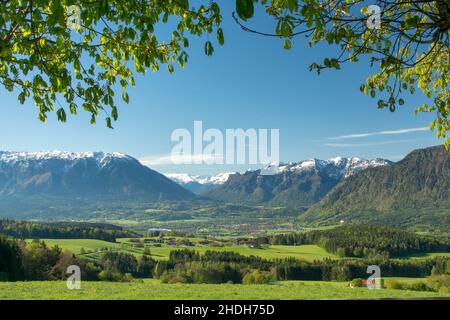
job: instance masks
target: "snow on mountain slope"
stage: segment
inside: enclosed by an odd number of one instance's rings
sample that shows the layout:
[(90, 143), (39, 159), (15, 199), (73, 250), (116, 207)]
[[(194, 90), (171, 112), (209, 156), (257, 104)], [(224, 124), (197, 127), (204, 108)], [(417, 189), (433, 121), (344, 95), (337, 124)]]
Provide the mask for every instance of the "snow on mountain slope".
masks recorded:
[(168, 173), (164, 174), (165, 176), (184, 187), (193, 192), (198, 194), (209, 191), (222, 184), (226, 182), (230, 175), (234, 174), (234, 172), (225, 172), (214, 175), (195, 175), (183, 173)]
[(378, 159), (368, 160), (355, 157), (346, 158), (342, 157), (335, 157), (327, 160), (313, 159), (306, 160), (296, 163), (280, 164), (278, 173), (280, 174), (284, 172), (296, 172), (298, 173), (304, 171), (312, 170), (324, 172), (330, 176), (338, 179), (345, 178), (367, 168), (393, 164), (389, 161), (384, 159)]
[(215, 200), (225, 201), (230, 203), (263, 204), (272, 204), (277, 205), (306, 207), (317, 202), (341, 181), (347, 177), (370, 167), (377, 167), (391, 164), (391, 162), (383, 159), (367, 160), (354, 157), (350, 158), (337, 157), (326, 160), (312, 159), (294, 163), (280, 164), (278, 171), (274, 170), (274, 174), (266, 174), (269, 170), (265, 169), (261, 170), (250, 170), (242, 174), (238, 173), (230, 176), (228, 180), (223, 184), (205, 194), (205, 196)]
[(42, 195), (72, 197), (120, 196), (139, 195), (148, 200), (161, 199), (187, 199), (194, 198), (193, 194), (159, 173), (143, 165), (133, 157), (121, 153), (52, 151), (46, 152), (10, 152), (0, 151), (0, 195), (12, 195), (16, 194), (27, 195)]
[(214, 175), (209, 176), (207, 175), (194, 175), (183, 173), (171, 173), (163, 174), (167, 177), (173, 180), (178, 183), (182, 184), (193, 183), (195, 182), (201, 184), (221, 184), (225, 182), (231, 174), (234, 174), (234, 172), (227, 172), (225, 173), (221, 173)]
[(52, 160), (52, 161), (57, 160), (71, 162), (83, 160), (92, 160), (96, 162), (100, 168), (114, 160), (117, 161), (121, 160), (126, 161), (137, 161), (130, 156), (117, 152), (108, 153), (100, 152), (79, 152), (57, 151), (23, 152), (18, 152), (0, 151), (0, 163), (7, 164), (15, 164), (35, 162), (40, 162)]

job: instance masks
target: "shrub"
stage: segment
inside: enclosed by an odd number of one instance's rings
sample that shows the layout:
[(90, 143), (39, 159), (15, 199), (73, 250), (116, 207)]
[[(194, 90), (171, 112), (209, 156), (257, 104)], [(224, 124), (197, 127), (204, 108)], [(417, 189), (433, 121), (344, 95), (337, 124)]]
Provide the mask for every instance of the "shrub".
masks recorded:
[(450, 287), (450, 275), (435, 275), (428, 277), (427, 284), (430, 289), (434, 291), (439, 292), (447, 290), (447, 292)]
[(385, 280), (384, 283), (385, 288), (388, 289), (400, 290), (404, 289), (404, 284), (396, 280)]
[(274, 277), (272, 273), (268, 272), (264, 272), (256, 270), (253, 271), (248, 273), (243, 277), (243, 284), (265, 284), (270, 283), (274, 281)]
[(450, 287), (442, 287), (439, 289), (439, 293), (442, 294), (449, 294), (450, 292)]
[(353, 279), (350, 283), (350, 287), (363, 287), (365, 286), (363, 281), (364, 280), (360, 278), (357, 278)]
[(428, 291), (431, 289), (425, 284), (427, 283), (421, 282), (416, 282), (408, 284), (405, 287), (406, 290), (419, 291)]
[(104, 270), (100, 272), (98, 276), (99, 280), (104, 281), (111, 281), (115, 282), (122, 281), (123, 277), (124, 276), (120, 273), (116, 271), (109, 269), (108, 270)]
[(186, 274), (185, 273), (169, 272), (165, 271), (160, 277), (161, 282), (164, 283), (168, 284), (181, 283), (192, 283), (192, 279)]

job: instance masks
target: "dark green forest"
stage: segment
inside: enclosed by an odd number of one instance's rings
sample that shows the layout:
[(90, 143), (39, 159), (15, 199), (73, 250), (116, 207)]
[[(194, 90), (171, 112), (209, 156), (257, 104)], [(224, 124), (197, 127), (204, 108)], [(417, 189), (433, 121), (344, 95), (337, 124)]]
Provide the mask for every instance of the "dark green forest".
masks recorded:
[(49, 247), (44, 242), (37, 239), (30, 242), (12, 239), (0, 236), (0, 281), (39, 280), (63, 280), (67, 279), (66, 269), (71, 265), (76, 265), (80, 267), (82, 274), (82, 278), (87, 281), (96, 281), (100, 280), (111, 281), (128, 281), (134, 278), (151, 278), (156, 261), (144, 254), (139, 260), (134, 255), (109, 251), (103, 253), (101, 259), (93, 262), (87, 261), (69, 252), (64, 252), (58, 247)]
[(426, 277), (433, 273), (446, 274), (450, 272), (450, 259), (439, 257), (433, 259), (412, 261), (388, 259), (351, 259), (335, 260), (327, 259), (310, 263), (296, 259), (289, 259), (269, 260), (253, 256), (244, 256), (237, 253), (227, 252), (206, 252), (203, 256), (192, 250), (186, 249), (171, 252), (169, 261), (159, 261), (155, 268), (154, 276), (167, 283), (259, 283), (275, 281), (294, 280), (341, 281), (347, 281), (357, 278), (367, 278), (367, 266), (372, 265), (378, 265), (383, 271), (383, 277)]
[(342, 257), (352, 257), (367, 258), (382, 257), (386, 258), (395, 257), (400, 257), (422, 252), (446, 252), (450, 251), (450, 242), (445, 240), (436, 239), (431, 237), (422, 236), (414, 233), (386, 226), (374, 225), (354, 224), (356, 225), (347, 225), (325, 230), (317, 230), (301, 233), (280, 234), (276, 235), (257, 238), (258, 242), (262, 244), (285, 245), (292, 245), (315, 244), (324, 248), (329, 252), (336, 254)]
[(10, 220), (0, 220), (0, 234), (20, 239), (41, 239), (45, 238), (58, 239), (94, 239), (103, 240), (111, 242), (115, 242), (117, 238), (134, 237), (139, 236), (137, 233), (127, 230), (121, 227), (110, 224), (100, 223), (74, 222), (56, 222), (52, 223), (34, 222)]

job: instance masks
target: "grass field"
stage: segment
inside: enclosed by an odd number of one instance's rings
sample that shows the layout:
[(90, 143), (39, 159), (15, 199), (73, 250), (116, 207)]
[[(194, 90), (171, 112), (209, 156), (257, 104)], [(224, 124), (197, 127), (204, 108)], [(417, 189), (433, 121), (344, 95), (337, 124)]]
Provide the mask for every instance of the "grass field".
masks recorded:
[(53, 246), (57, 245), (64, 250), (70, 251), (76, 254), (80, 254), (82, 247), (86, 250), (94, 251), (98, 251), (104, 247), (113, 248), (118, 248), (120, 245), (117, 243), (113, 243), (105, 241), (93, 239), (41, 239), (49, 246)]
[[(193, 247), (188, 247), (201, 253), (208, 251), (230, 251), (249, 256), (252, 255), (268, 259), (286, 258), (291, 257), (308, 261), (320, 260), (326, 258), (336, 259), (338, 257), (327, 252), (322, 248), (315, 245), (287, 246), (279, 245), (274, 245), (267, 248), (252, 248), (245, 246), (231, 246), (215, 247), (197, 246)], [(57, 245), (64, 250), (70, 251), (76, 254), (80, 254), (82, 248), (86, 251), (94, 252), (84, 255), (88, 258), (95, 259), (98, 255), (97, 251), (105, 247), (116, 249), (121, 251), (138, 255), (142, 254), (143, 249), (139, 248), (135, 248), (125, 239), (120, 239), (118, 244), (99, 240), (85, 239), (41, 239), (51, 246)], [(183, 246), (170, 246), (163, 243), (161, 247), (149, 247), (153, 258), (160, 260), (164, 260), (168, 259), (170, 251), (187, 248)], [(202, 240), (198, 238), (188, 238), (195, 243)]]
[(109, 299), (113, 300), (134, 299), (175, 299), (179, 300), (188, 299), (200, 300), (217, 299), (332, 299), (377, 299), (398, 298), (402, 299), (413, 298), (434, 298), (443, 297), (450, 298), (450, 294), (442, 294), (431, 292), (379, 289), (381, 290), (370, 290), (366, 288), (347, 288), (347, 283), (339, 282), (299, 281), (288, 281), (265, 285), (211, 284), (162, 284), (158, 280), (150, 279), (145, 281), (126, 283), (100, 282), (83, 282), (80, 290), (68, 290), (65, 282), (58, 281), (52, 282), (0, 282), (0, 299)]
[[(230, 251), (249, 256), (252, 255), (268, 259), (280, 259), (291, 257), (308, 261), (321, 260), (325, 258), (338, 259), (336, 255), (327, 252), (321, 247), (314, 245), (286, 246), (284, 245), (274, 245), (262, 248), (253, 248), (245, 246), (238, 246), (228, 245), (220, 247), (210, 247), (198, 245), (198, 242), (205, 239), (199, 238), (189, 238), (190, 241), (197, 245), (187, 248), (203, 253), (206, 251)], [(53, 246), (57, 245), (64, 250), (70, 251), (76, 254), (80, 254), (82, 248), (89, 253), (82, 255), (87, 259), (96, 259), (100, 254), (98, 251), (106, 247), (133, 254), (138, 256), (143, 253), (143, 249), (133, 247), (133, 243), (129, 242), (129, 239), (118, 239), (118, 243), (115, 243), (92, 239), (41, 239), (49, 245)], [(166, 244), (161, 244), (161, 247), (149, 246), (153, 258), (159, 260), (167, 260), (171, 250), (186, 249), (186, 246), (170, 246)], [(440, 256), (450, 257), (450, 253), (446, 252), (440, 253), (423, 253), (407, 256), (402, 259), (425, 259)]]

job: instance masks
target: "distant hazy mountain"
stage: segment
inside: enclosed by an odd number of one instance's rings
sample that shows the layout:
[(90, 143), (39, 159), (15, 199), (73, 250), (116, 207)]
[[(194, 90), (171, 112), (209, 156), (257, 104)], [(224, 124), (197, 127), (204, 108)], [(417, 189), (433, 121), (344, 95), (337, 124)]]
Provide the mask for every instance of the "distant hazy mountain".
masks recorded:
[(159, 173), (144, 166), (132, 157), (119, 153), (87, 152), (79, 153), (56, 151), (52, 152), (0, 152), (0, 196), (7, 196), (14, 195), (29, 196), (43, 195), (69, 197), (85, 197), (89, 198), (111, 196), (132, 196), (141, 197), (147, 200), (175, 199), (179, 200), (195, 198), (195, 195)]
[(260, 170), (248, 171), (243, 174), (236, 174), (230, 175), (229, 179), (221, 186), (205, 194), (207, 197), (218, 200), (235, 203), (256, 204), (267, 204), (285, 206), (309, 206), (317, 202), (323, 197), (335, 186), (343, 179), (362, 170), (372, 167), (385, 166), (389, 166), (391, 162), (383, 159), (367, 160), (356, 158), (346, 158), (339, 157), (326, 160), (313, 159), (294, 163), (284, 164), (280, 166), (277, 174), (273, 175), (262, 175)]
[(165, 174), (165, 176), (179, 184), (185, 188), (197, 194), (201, 194), (209, 191), (221, 185), (226, 182), (229, 176), (235, 173), (229, 172), (224, 173), (220, 173), (215, 175), (194, 175), (183, 173), (169, 173)]
[(448, 228), (450, 224), (450, 153), (441, 146), (416, 150), (407, 155), (404, 159), (390, 166), (385, 166), (368, 169), (353, 175), (339, 184), (317, 204), (300, 217), (302, 221), (312, 223), (335, 223), (341, 220), (348, 221), (378, 221), (393, 224), (435, 225)]

